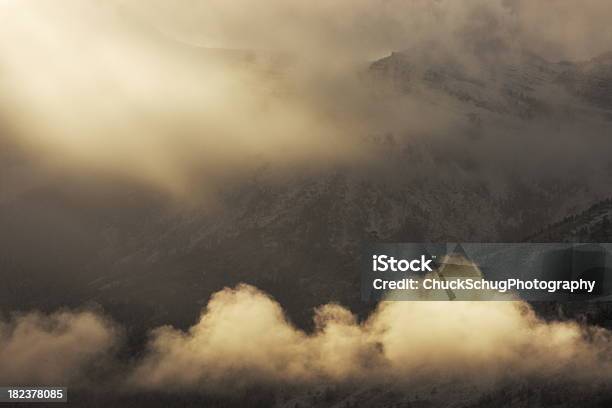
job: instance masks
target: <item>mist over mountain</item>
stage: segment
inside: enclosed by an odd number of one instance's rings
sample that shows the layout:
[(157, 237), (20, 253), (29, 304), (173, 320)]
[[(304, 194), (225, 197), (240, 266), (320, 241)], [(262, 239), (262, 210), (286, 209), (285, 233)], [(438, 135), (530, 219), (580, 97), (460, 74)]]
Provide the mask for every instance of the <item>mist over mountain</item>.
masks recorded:
[[(605, 100), (609, 62), (606, 55), (587, 62), (549, 62), (530, 53), (521, 53), (472, 68), (454, 60), (433, 61), (418, 52), (403, 51), (375, 61), (361, 75), (360, 85), (371, 92), (372, 104), (381, 106), (385, 117), (395, 119), (380, 122), (381, 129), (354, 140), (367, 154), (361, 162), (323, 166), (319, 169), (297, 170), (278, 176), (274, 164), (261, 159), (248, 178), (226, 184), (215, 193), (215, 203), (177, 205), (175, 200), (150, 188), (90, 173), (79, 176), (44, 176), (49, 180), (3, 201), (2, 249), (8, 275), (23, 277), (17, 283), (4, 287), (3, 303), (10, 308), (15, 305), (52, 308), (65, 303), (100, 302), (122, 310), (128, 302), (140, 305), (154, 323), (190, 321), (211, 292), (239, 282), (249, 282), (269, 291), (307, 325), (311, 308), (328, 299), (359, 307), (357, 269), (360, 247), (370, 241), (498, 241), (519, 240), (545, 225), (586, 207), (605, 194), (610, 170), (606, 157), (609, 144), (610, 109)], [(5, 162), (15, 175), (29, 166), (23, 158)]]

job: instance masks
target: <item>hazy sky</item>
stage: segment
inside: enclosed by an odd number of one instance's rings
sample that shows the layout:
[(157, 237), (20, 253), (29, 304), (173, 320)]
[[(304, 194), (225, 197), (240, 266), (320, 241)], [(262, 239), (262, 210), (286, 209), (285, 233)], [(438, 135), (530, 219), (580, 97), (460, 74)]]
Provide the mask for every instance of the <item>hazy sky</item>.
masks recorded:
[(523, 0), (466, 0), (462, 1), (442, 0), (345, 0), (333, 1), (267, 0), (263, 2), (244, 0), (229, 2), (215, 0), (182, 2), (180, 6), (170, 0), (156, 0), (144, 3), (137, 0), (115, 0), (166, 33), (189, 42), (216, 47), (268, 49), (282, 49), (298, 52), (324, 52), (341, 57), (352, 54), (361, 58), (372, 57), (433, 41), (440, 47), (467, 39), (483, 41), (502, 40), (508, 44), (515, 44), (550, 58), (561, 59), (588, 59), (600, 53), (610, 51), (612, 31), (608, 23), (612, 13), (606, 0), (587, 0), (579, 2), (571, 0), (535, 1)]

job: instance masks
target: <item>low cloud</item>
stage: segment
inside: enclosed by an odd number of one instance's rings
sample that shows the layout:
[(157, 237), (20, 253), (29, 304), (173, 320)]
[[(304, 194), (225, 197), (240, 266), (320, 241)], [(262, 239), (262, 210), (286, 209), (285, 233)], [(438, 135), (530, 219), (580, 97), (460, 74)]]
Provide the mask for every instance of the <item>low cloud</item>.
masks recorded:
[(91, 376), (92, 370), (106, 362), (118, 338), (118, 332), (114, 325), (96, 313), (87, 311), (81, 312), (62, 311), (49, 315), (34, 313), (15, 315), (7, 321), (0, 321), (0, 382), (4, 385), (30, 385), (34, 384), (61, 385), (78, 383), (82, 378)]
[(151, 330), (149, 343), (142, 355), (129, 364), (121, 363), (116, 353), (121, 337), (117, 326), (95, 312), (60, 312), (49, 315), (34, 313), (17, 315), (0, 324), (0, 382), (7, 384), (87, 385), (94, 381), (98, 384), (124, 384), (123, 391), (192, 391), (216, 393), (230, 393), (256, 387), (307, 387), (323, 384), (374, 386), (392, 384), (432, 387), (450, 382), (460, 387), (474, 387), (484, 391), (526, 376), (550, 382), (590, 384), (603, 383), (612, 379), (612, 338), (609, 331), (572, 322), (547, 322), (540, 319), (527, 304), (519, 301), (475, 302), (382, 302), (368, 319), (361, 322), (347, 309), (336, 304), (327, 304), (316, 309), (314, 316), (315, 330), (310, 333), (298, 329), (288, 321), (280, 304), (257, 288), (243, 284), (215, 293), (195, 325), (185, 331), (166, 326)]
[(311, 335), (297, 329), (288, 322), (280, 305), (268, 296), (251, 286), (241, 285), (234, 289), (226, 289), (215, 294), (202, 314), (198, 323), (185, 332), (169, 327), (158, 328), (153, 332), (146, 357), (141, 361), (131, 377), (131, 383), (146, 389), (193, 389), (213, 391), (233, 390), (256, 385), (305, 385), (319, 382), (338, 383), (353, 381), (375, 384), (387, 381), (406, 383), (436, 384), (450, 380), (486, 387), (518, 375), (530, 375), (535, 377), (576, 381), (603, 381), (612, 377), (612, 364), (602, 356), (609, 356), (612, 349), (609, 332), (601, 329), (582, 327), (573, 322), (545, 322), (537, 317), (527, 304), (518, 302), (383, 302), (366, 321), (359, 323), (351, 312), (340, 306), (331, 304), (318, 308), (315, 313), (316, 330)]

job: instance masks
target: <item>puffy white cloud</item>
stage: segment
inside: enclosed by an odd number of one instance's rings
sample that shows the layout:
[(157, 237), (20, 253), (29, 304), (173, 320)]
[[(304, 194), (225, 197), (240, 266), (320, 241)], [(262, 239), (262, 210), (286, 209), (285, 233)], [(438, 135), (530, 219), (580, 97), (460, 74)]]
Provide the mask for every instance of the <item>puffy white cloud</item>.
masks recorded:
[(280, 305), (254, 287), (241, 285), (234, 289), (226, 289), (215, 294), (202, 314), (198, 323), (185, 332), (168, 327), (158, 328), (153, 333), (148, 352), (131, 377), (132, 384), (147, 388), (187, 388), (214, 391), (239, 389), (244, 386), (261, 385), (303, 385), (321, 381), (337, 383), (355, 381), (373, 384), (383, 381), (438, 384), (450, 380), (486, 387), (519, 374), (543, 378), (562, 378), (573, 381), (603, 380), (612, 376), (612, 365), (600, 356), (611, 351), (610, 334), (606, 330), (582, 327), (572, 322), (545, 322), (537, 318), (529, 306), (521, 302), (383, 302), (366, 321), (359, 323), (349, 310), (333, 304), (317, 308), (315, 315), (316, 330), (311, 335), (297, 329), (287, 321)]

